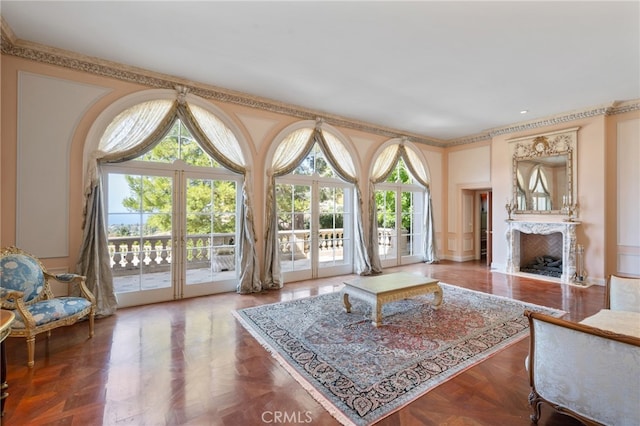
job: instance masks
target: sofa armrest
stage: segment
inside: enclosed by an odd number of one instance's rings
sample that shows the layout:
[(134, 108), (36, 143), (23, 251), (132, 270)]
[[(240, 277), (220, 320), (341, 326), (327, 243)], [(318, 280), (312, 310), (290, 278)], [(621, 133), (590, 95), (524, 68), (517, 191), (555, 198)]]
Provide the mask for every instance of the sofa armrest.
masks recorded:
[(525, 315), (529, 318), (531, 338), (528, 365), (531, 394), (529, 398), (534, 412), (530, 419), (536, 423), (540, 414), (540, 404), (546, 402), (556, 409), (572, 416), (588, 424), (596, 423), (623, 425), (640, 423), (640, 338), (598, 329), (587, 325), (575, 323), (538, 313), (526, 312)]

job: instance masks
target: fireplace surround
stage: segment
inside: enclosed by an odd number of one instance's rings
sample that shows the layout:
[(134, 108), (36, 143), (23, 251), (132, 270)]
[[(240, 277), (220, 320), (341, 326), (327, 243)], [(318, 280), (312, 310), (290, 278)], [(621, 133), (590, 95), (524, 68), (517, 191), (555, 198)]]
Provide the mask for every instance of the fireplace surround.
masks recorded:
[(507, 245), (507, 260), (506, 273), (516, 273), (520, 272), (521, 262), (521, 234), (549, 235), (556, 233), (562, 233), (562, 273), (560, 279), (561, 283), (570, 283), (575, 275), (576, 269), (576, 260), (574, 247), (576, 243), (576, 229), (580, 222), (554, 222), (532, 221), (507, 221), (508, 224), (506, 233)]

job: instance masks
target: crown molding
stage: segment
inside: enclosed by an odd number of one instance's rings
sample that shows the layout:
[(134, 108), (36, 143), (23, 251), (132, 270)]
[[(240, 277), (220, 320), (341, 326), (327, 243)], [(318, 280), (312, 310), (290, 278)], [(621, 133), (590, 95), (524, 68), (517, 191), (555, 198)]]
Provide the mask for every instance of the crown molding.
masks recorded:
[(492, 137), (507, 134), (521, 132), (540, 128), (569, 123), (575, 121), (602, 115), (614, 115), (633, 111), (640, 110), (640, 99), (626, 101), (615, 101), (607, 104), (564, 113), (526, 122), (518, 123), (509, 126), (491, 129), (487, 132)]
[(143, 69), (84, 55), (18, 39), (4, 19), (0, 15), (0, 37), (1, 53), (37, 62), (116, 79), (153, 88), (175, 89), (178, 85), (188, 88), (190, 93), (207, 99), (249, 107), (279, 114), (283, 114), (306, 120), (314, 120), (321, 119), (331, 125), (386, 137), (405, 139), (412, 142), (441, 148), (489, 141), (495, 136), (526, 131), (570, 122), (600, 115), (613, 115), (640, 110), (640, 99), (620, 102), (616, 101), (606, 105), (555, 115), (539, 119), (491, 129), (480, 133), (450, 140), (442, 140), (378, 125), (337, 115), (331, 114), (227, 89), (195, 82)]
[(446, 146), (448, 147), (462, 145), (471, 144), (481, 142), (490, 142), (492, 137), (489, 133), (480, 133), (472, 135), (466, 136), (459, 138), (448, 140)]
[(244, 93), (182, 79), (175, 77), (113, 62), (35, 43), (16, 39), (6, 22), (2, 19), (1, 38), (1, 53), (42, 63), (116, 79), (154, 88), (174, 89), (178, 85), (188, 88), (190, 93), (207, 99), (240, 105), (309, 120), (315, 120), (319, 118), (332, 125), (392, 138), (405, 138), (413, 142), (438, 147), (446, 147), (446, 141), (441, 140), (361, 121), (251, 95)]

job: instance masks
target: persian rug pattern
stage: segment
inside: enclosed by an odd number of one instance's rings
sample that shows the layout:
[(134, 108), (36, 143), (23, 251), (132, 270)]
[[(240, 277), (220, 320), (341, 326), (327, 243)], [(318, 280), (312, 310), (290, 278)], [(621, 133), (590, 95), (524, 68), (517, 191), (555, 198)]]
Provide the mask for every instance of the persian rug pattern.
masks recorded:
[(383, 327), (374, 327), (370, 320), (371, 309), (368, 304), (351, 297), (352, 313), (345, 313), (340, 293), (335, 293), (239, 310), (234, 313), (246, 329), (342, 424), (368, 425), (383, 418), (445, 381), (498, 351), (528, 335), (528, 320), (523, 314), (525, 308), (561, 317), (562, 311), (521, 302), (441, 283), (444, 293), (443, 305), (437, 311), (431, 305), (432, 295), (420, 296), (387, 304), (383, 308)]

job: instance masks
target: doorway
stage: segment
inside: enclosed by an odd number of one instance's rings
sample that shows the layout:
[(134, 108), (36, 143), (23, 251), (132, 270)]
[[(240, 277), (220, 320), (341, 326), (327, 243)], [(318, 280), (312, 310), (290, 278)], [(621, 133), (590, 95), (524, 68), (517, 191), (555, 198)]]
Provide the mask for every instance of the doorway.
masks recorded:
[(479, 247), (478, 252), (478, 258), (488, 266), (491, 267), (492, 257), (492, 190), (478, 190), (476, 193), (477, 216), (479, 232), (477, 236), (478, 241), (477, 246)]

